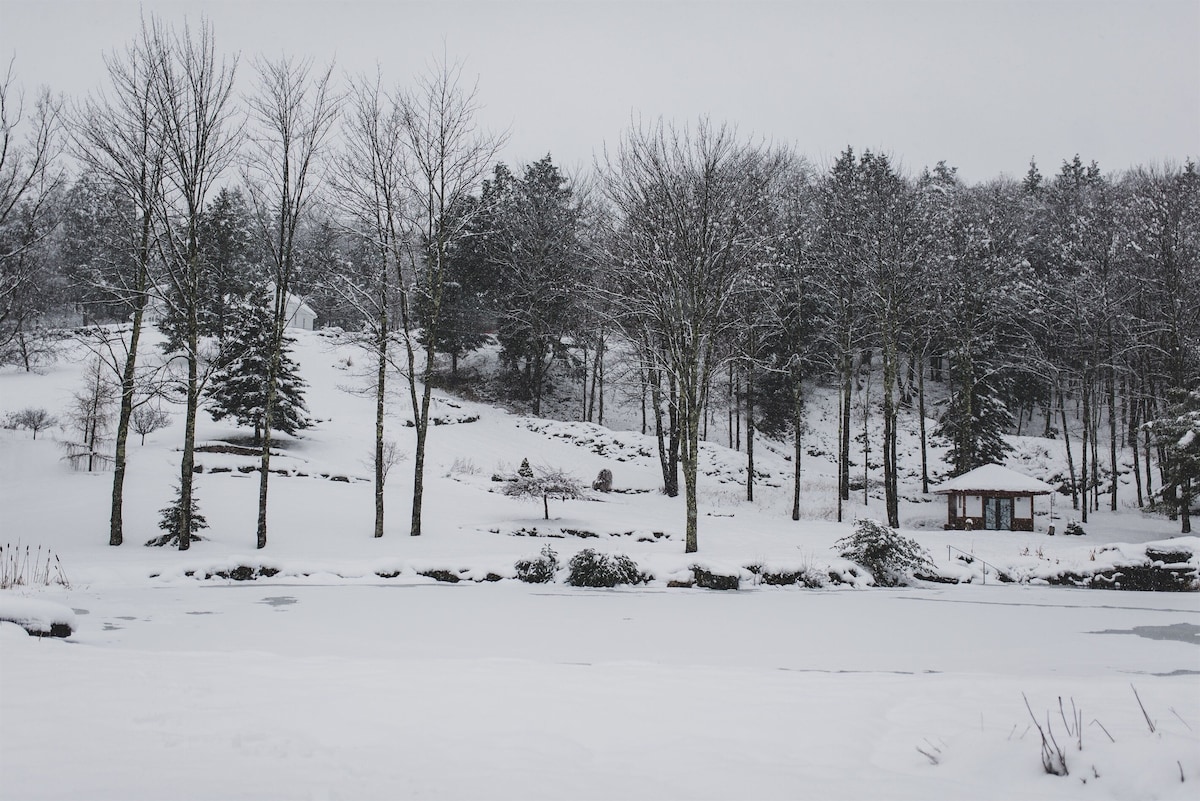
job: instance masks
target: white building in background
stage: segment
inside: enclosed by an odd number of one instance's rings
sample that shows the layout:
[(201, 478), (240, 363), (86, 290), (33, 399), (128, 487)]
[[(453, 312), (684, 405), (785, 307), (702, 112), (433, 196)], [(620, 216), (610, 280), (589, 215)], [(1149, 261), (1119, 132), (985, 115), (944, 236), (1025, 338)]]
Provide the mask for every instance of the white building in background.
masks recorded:
[(286, 309), (287, 327), (310, 331), (314, 329), (317, 314), (306, 302), (302, 297), (288, 293), (286, 299)]
[[(317, 314), (302, 297), (288, 292), (285, 302), (286, 327), (310, 331), (314, 330)], [(144, 322), (148, 324), (156, 324), (162, 321), (166, 316), (168, 308), (162, 294), (162, 290), (152, 291), (153, 293), (147, 303), (144, 313)], [(268, 298), (273, 297), (275, 286), (272, 282), (266, 289)]]
[[(289, 292), (285, 299), (285, 315), (287, 327), (309, 331), (314, 330), (317, 314), (305, 301), (302, 297)], [(275, 282), (269, 282), (265, 288), (269, 298), (273, 298), (276, 290)]]

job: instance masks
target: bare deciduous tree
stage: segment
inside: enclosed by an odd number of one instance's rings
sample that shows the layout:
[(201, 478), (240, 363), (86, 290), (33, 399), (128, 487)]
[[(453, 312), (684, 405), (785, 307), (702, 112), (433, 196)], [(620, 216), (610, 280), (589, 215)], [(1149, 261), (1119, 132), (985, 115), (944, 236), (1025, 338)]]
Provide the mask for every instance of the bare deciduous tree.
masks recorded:
[(121, 53), (114, 52), (105, 58), (108, 90), (85, 99), (74, 112), (72, 130), (75, 155), (85, 164), (97, 172), (131, 204), (130, 231), (114, 232), (127, 257), (101, 283), (102, 292), (123, 316), (130, 314), (131, 325), (127, 343), (122, 336), (123, 358), (113, 360), (120, 377), (120, 402), (115, 439), (113, 484), (108, 544), (117, 546), (123, 543), (123, 497), (126, 472), (126, 446), (139, 383), (138, 360), (145, 311), (150, 293), (150, 265), (156, 246), (156, 217), (161, 196), (164, 152), (162, 147), (159, 113), (155, 101), (152, 35), (145, 23), (138, 38)]
[(36, 440), (38, 432), (52, 427), (58, 424), (58, 419), (43, 407), (29, 407), (9, 414), (5, 420), (5, 427), (26, 429), (32, 431), (32, 438)]
[(27, 107), (22, 89), (17, 85), (14, 71), (15, 61), (11, 61), (0, 81), (0, 350), (23, 332), (31, 309), (28, 296), (35, 282), (38, 264), (27, 255), (51, 232), (49, 200), (64, 180), (57, 162), (62, 146), (61, 100), (44, 87), (39, 90), (31, 107)]
[(605, 191), (619, 214), (617, 232), (624, 260), (626, 290), (617, 299), (623, 324), (628, 331), (648, 330), (655, 339), (661, 363), (654, 367), (670, 374), (677, 388), (682, 437), (681, 454), (686, 502), (686, 552), (697, 551), (698, 466), (701, 424), (714, 371), (722, 361), (719, 344), (732, 338), (737, 321), (730, 312), (737, 297), (751, 288), (746, 281), (755, 266), (753, 255), (762, 247), (766, 232), (755, 216), (783, 162), (762, 148), (738, 141), (734, 130), (701, 120), (694, 130), (661, 123), (631, 128), (606, 166)]
[(295, 271), (295, 243), (297, 230), (313, 198), (318, 160), (336, 117), (336, 100), (330, 85), (333, 64), (313, 76), (310, 62), (282, 58), (276, 61), (258, 60), (259, 89), (249, 102), (256, 126), (247, 181), (267, 245), (274, 289), (264, 405), (256, 543), (258, 548), (265, 548), (267, 540), (267, 507), (272, 426), (288, 311), (287, 301)]
[(144, 445), (145, 437), (149, 434), (164, 428), (170, 424), (171, 416), (167, 411), (158, 406), (139, 405), (133, 411), (130, 423), (132, 430), (141, 436), (141, 444)]
[(335, 168), (334, 188), (338, 202), (347, 218), (353, 234), (365, 247), (359, 263), (351, 265), (355, 276), (332, 276), (328, 287), (359, 312), (370, 349), (375, 357), (374, 393), (375, 397), (375, 496), (374, 537), (384, 536), (384, 488), (388, 467), (385, 433), (385, 403), (396, 291), (402, 251), (405, 163), (399, 106), (383, 92), (380, 76), (358, 79), (352, 88), (342, 131), (344, 148)]
[[(461, 63), (450, 64), (444, 59), (419, 79), (415, 88), (398, 99), (409, 166), (405, 176), (411, 196), (409, 205), (411, 229), (404, 240), (408, 247), (408, 274), (402, 284), (400, 311), (405, 337), (406, 374), (416, 434), (411, 536), (421, 535), (425, 454), (432, 386), (430, 381), (437, 353), (451, 245), (466, 235), (471, 217), (461, 212), (470, 196), (480, 186), (504, 139), (479, 130), (476, 117), (479, 108), (477, 86), (464, 84)], [(424, 349), (424, 361), (418, 369), (415, 343), (417, 292), (420, 296)]]
[[(236, 155), (241, 129), (232, 100), (237, 59), (218, 61), (211, 24), (203, 20), (196, 31), (187, 23), (177, 32), (152, 19), (148, 36), (152, 73), (153, 101), (161, 128), (165, 179), (160, 221), (165, 280), (168, 285), (168, 306), (176, 324), (175, 343), (187, 368), (181, 387), (186, 399), (185, 431), (180, 470), (179, 531), (192, 531), (192, 493), (196, 417), (205, 380), (209, 374), (201, 348), (200, 318), (201, 291), (206, 265), (201, 253), (200, 228), (207, 196)], [(179, 538), (179, 550), (187, 550), (190, 538)]]

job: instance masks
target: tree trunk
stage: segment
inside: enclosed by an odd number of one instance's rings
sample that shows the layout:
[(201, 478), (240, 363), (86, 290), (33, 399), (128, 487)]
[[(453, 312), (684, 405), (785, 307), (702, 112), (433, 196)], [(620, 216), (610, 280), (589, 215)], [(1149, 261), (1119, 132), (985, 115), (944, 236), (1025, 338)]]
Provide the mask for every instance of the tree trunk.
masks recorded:
[(646, 401), (648, 385), (646, 375), (646, 371), (643, 369), (639, 371), (640, 392), (641, 422), (641, 435), (646, 436), (648, 426), (647, 405)]
[(734, 449), (734, 422), (735, 410), (734, 367), (731, 361), (728, 367), (728, 391), (727, 396), (728, 408), (727, 412), (728, 422), (728, 448)]
[(179, 550), (189, 550), (192, 527), (192, 510), (195, 438), (195, 428), (199, 403), (198, 324), (195, 297), (185, 301), (187, 308), (187, 354), (188, 376), (186, 397), (185, 430), (183, 450), (180, 469), (181, 473), (180, 505), (179, 512)]
[[(110, 546), (120, 546), (123, 542), (123, 492), (127, 466), (127, 444), (133, 408), (133, 399), (136, 388), (136, 366), (142, 325), (147, 297), (146, 293), (148, 280), (145, 264), (148, 259), (150, 215), (145, 214), (143, 221), (142, 246), (139, 253), (141, 261), (135, 288), (134, 310), (129, 343), (121, 378), (121, 401), (117, 424), (114, 457), (114, 472), (110, 516)], [(144, 446), (144, 433), (141, 438)]]
[(746, 500), (752, 502), (754, 499), (754, 417), (754, 372), (752, 366), (748, 366), (745, 408), (746, 412), (747, 475), (746, 490)]
[(698, 486), (699, 432), (699, 409), (687, 408), (682, 416), (684, 421), (683, 469), (685, 488), (686, 516), (686, 532), (685, 553), (695, 553), (698, 549), (698, 499), (697, 490)]
[(844, 502), (843, 491), (846, 481), (845, 471), (843, 469), (844, 461), (844, 431), (846, 423), (843, 412), (844, 402), (844, 395), (839, 390), (838, 397), (838, 456), (837, 461), (839, 486), (837, 493), (837, 522), (843, 522), (843, 506)]
[[(385, 289), (381, 291), (380, 314), (378, 320), (378, 340), (376, 344), (377, 365), (376, 370), (375, 414), (374, 505), (374, 538), (380, 538), (384, 535), (385, 503), (384, 491), (386, 476), (385, 455), (384, 451), (387, 354), (389, 336), (387, 316), (387, 294)], [(386, 286), (386, 280), (382, 283)]]
[(898, 378), (896, 365), (897, 353), (890, 336), (884, 336), (885, 342), (883, 348), (884, 394), (883, 401), (884, 433), (883, 454), (885, 503), (888, 525), (893, 528), (899, 527), (898, 508), (897, 423), (898, 411), (895, 398), (895, 386)]
[(1072, 501), (1072, 509), (1079, 510), (1079, 493), (1074, 468), (1074, 463), (1070, 443), (1064, 393), (1060, 385), (1058, 389), (1059, 408), (1063, 431), (1063, 441), (1068, 467)]
[(921, 465), (922, 494), (929, 494), (928, 453), (925, 394), (925, 373), (924, 360), (922, 360), (920, 369), (917, 376), (918, 386), (918, 407)]
[(1190, 534), (1192, 530), (1190, 511), (1192, 500), (1192, 486), (1190, 477), (1186, 477), (1181, 481), (1179, 490), (1180, 502), (1181, 534)]
[[(596, 403), (597, 385), (599, 379), (602, 362), (603, 345), (601, 340), (597, 345), (593, 360), (591, 371), (592, 378), (590, 392), (587, 393), (586, 409), (585, 420), (593, 423)], [(587, 389), (585, 371), (585, 390)]]
[(1132, 471), (1135, 485), (1138, 508), (1144, 508), (1144, 501), (1139, 450), (1139, 440), (1138, 436), (1140, 399), (1134, 396), (1133, 378), (1130, 378), (1126, 386), (1128, 409), (1127, 430), (1126, 435), (1132, 455)]
[(599, 383), (598, 390), (598, 414), (596, 420), (599, 425), (604, 425), (604, 416), (605, 406), (604, 402), (605, 380), (605, 363), (604, 354), (606, 347), (606, 340), (602, 333), (597, 352), (597, 360), (596, 371), (594, 374), (594, 386), (597, 379)]
[(868, 366), (867, 381), (863, 394), (862, 432), (863, 436), (862, 452), (863, 460), (863, 507), (869, 506), (869, 455), (870, 451), (869, 422), (869, 414), (870, 382), (871, 376)]
[(1109, 450), (1111, 476), (1111, 495), (1110, 510), (1116, 512), (1118, 507), (1118, 482), (1116, 398), (1115, 384), (1116, 380), (1114, 371), (1110, 363), (1108, 374), (1109, 433), (1110, 437)]
[[(851, 438), (851, 406), (853, 382), (849, 351), (843, 356), (843, 383), (841, 395), (840, 414), (841, 418), (839, 452), (839, 497), (843, 500), (849, 500), (850, 495), (849, 480), (849, 473), (850, 469), (849, 458)], [(841, 513), (837, 519), (842, 520)]]
[(266, 384), (266, 390), (263, 413), (263, 441), (261, 449), (256, 538), (257, 548), (262, 549), (267, 546), (267, 516), (272, 430), (272, 419), (276, 402), (277, 386), (283, 343), (283, 332), (286, 319), (286, 300), (288, 285), (285, 275), (277, 276), (272, 318), (272, 327)]
[(416, 442), (414, 456), (414, 477), (410, 536), (420, 536), (422, 532), (422, 518), (425, 452), (429, 422), (429, 412), (431, 400), (431, 389), (430, 376), (434, 355), (434, 337), (430, 336), (430, 343), (426, 349), (426, 365), (424, 371), (424, 384), (419, 415), (416, 420)]
[(792, 520), (797, 522), (800, 518), (801, 470), (803, 418), (803, 402), (801, 378), (797, 369), (793, 376), (793, 409), (794, 451)]
[(1088, 523), (1088, 512), (1091, 502), (1089, 494), (1088, 465), (1088, 446), (1091, 430), (1090, 421), (1091, 417), (1089, 381), (1085, 365), (1084, 375), (1081, 384), (1082, 416), (1082, 447), (1081, 476), (1082, 480), (1080, 490), (1082, 504), (1081, 519), (1083, 523)]
[(668, 376), (667, 429), (664, 431), (661, 407), (661, 374), (656, 373), (655, 382), (656, 435), (658, 440), (659, 456), (664, 479), (665, 494), (669, 497), (677, 497), (679, 493), (680, 432), (680, 421), (678, 391), (675, 378)]

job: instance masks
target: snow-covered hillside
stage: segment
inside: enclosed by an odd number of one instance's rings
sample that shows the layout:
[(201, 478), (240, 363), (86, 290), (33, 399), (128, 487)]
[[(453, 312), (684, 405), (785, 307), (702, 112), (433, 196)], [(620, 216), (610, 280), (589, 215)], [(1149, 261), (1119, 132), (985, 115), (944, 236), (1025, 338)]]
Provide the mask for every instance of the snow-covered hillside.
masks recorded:
[[(1047, 578), (1143, 558), (1147, 542), (1200, 551), (1200, 540), (1176, 537), (1178, 524), (1130, 508), (1092, 514), (1083, 537), (1046, 536), (1050, 502), (1037, 500), (1037, 532), (943, 531), (945, 501), (921, 494), (916, 435), (902, 435), (902, 528), (927, 548), (940, 574), (970, 583), (871, 591), (832, 547), (852, 526), (835, 522), (835, 397), (814, 387), (809, 404), (801, 522), (791, 521), (790, 444), (757, 442), (755, 503), (744, 501), (745, 454), (729, 448), (717, 418), (701, 456), (699, 554), (683, 553), (684, 499), (664, 497), (654, 438), (640, 433), (635, 410), (617, 386), (605, 403), (620, 429), (523, 415), (435, 391), (422, 537), (408, 537), (412, 460), (398, 463), (388, 479), (385, 536), (373, 539), (373, 400), (361, 392), (367, 356), (334, 334), (299, 331), (296, 351), (316, 425), (298, 439), (283, 438), (272, 464), (268, 546), (255, 550), (256, 459), (220, 447), (249, 433), (201, 415), (196, 492), (209, 526), (188, 552), (146, 547), (178, 480), (181, 421), (130, 444), (123, 547), (107, 546), (111, 473), (71, 471), (58, 444), (64, 431), (0, 430), (0, 544), (52, 550), (70, 586), (22, 586), (0, 592), (0, 599), (34, 599), (74, 609), (75, 634), (66, 642), (36, 641), (0, 623), (0, 797), (509, 797), (905, 797), (1186, 797), (1200, 779), (1200, 688), (1196, 663), (1200, 615), (1199, 594), (1114, 593), (1038, 586)], [(563, 563), (582, 548), (629, 555), (652, 580), (638, 587), (599, 591), (516, 582), (514, 565), (551, 546)], [(0, 414), (39, 406), (62, 418), (82, 379), (87, 352), (68, 346), (42, 373), (0, 372)], [(588, 485), (601, 469), (612, 470), (615, 491), (542, 507), (499, 491), (522, 460), (569, 471)], [(1021, 436), (1011, 466), (1050, 479), (1066, 465), (1058, 442)], [(1022, 692), (1043, 728), (1049, 710), (1070, 776), (1047, 776)], [(818, 590), (766, 586), (761, 575), (772, 570), (848, 575), (847, 584)], [(677, 587), (696, 567), (741, 579), (738, 594)], [(413, 434), (404, 397), (389, 401), (388, 436), (410, 451)], [(856, 491), (845, 518), (883, 516), (868, 480), (868, 504)], [(1065, 730), (1072, 699), (1083, 711), (1083, 750)], [(244, 583), (225, 578), (241, 566), (271, 575)], [(1061, 495), (1052, 510), (1060, 529), (1072, 513)], [(560, 409), (579, 408), (562, 384)], [(998, 568), (1020, 583), (996, 586)]]

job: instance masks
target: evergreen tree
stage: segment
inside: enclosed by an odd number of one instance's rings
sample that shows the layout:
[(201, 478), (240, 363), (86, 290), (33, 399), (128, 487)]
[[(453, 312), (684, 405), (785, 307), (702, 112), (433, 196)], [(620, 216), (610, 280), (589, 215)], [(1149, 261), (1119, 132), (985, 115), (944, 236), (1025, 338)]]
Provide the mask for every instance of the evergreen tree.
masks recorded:
[(946, 457), (951, 467), (951, 475), (956, 476), (986, 464), (1001, 464), (1012, 448), (1000, 435), (1013, 425), (1013, 418), (1007, 407), (987, 381), (974, 383), (969, 389), (961, 389), (953, 394), (933, 434), (949, 441), (950, 449)]
[[(486, 330), (489, 326), (491, 297), (488, 290), (494, 282), (494, 268), (488, 254), (493, 216), (488, 213), (488, 184), (485, 180), (483, 198), (467, 197), (450, 213), (466, 219), (467, 236), (447, 244), (447, 276), (441, 300), (441, 323), (438, 328), (436, 350), (451, 356), (451, 374), (456, 377), (459, 358), (479, 348), (488, 341)], [(428, 310), (429, 295), (422, 293), (415, 296), (417, 316), (424, 323)], [(423, 326), (418, 339), (422, 346), (426, 344), (426, 330)], [(502, 170), (504, 165), (498, 165), (496, 171)]]
[[(178, 545), (181, 538), (180, 520), (181, 520), (180, 508), (182, 504), (181, 488), (176, 486), (176, 495), (172, 503), (160, 510), (160, 519), (159, 526), (165, 533), (146, 542), (146, 546), (158, 547), (170, 545)], [(209, 527), (206, 518), (198, 512), (198, 502), (194, 491), (190, 499), (190, 513), (188, 517), (190, 524), (190, 533), (187, 539), (188, 543), (202, 540), (197, 531)]]
[(251, 290), (263, 258), (254, 234), (254, 222), (248, 203), (240, 190), (223, 188), (207, 206), (199, 224), (199, 234), (202, 257), (206, 263), (205, 279), (201, 291), (203, 296), (202, 323), (205, 332), (223, 339), (232, 311), (231, 304)]
[(530, 400), (533, 414), (540, 415), (542, 399), (550, 371), (556, 359), (566, 358), (564, 339), (569, 333), (579, 308), (578, 289), (588, 281), (579, 273), (585, 261), (580, 235), (582, 210), (570, 183), (548, 156), (526, 167), (522, 177), (495, 209), (497, 232), (493, 258), (499, 270), (497, 300), (499, 309), (498, 336), (502, 349), (501, 359), (510, 370), (520, 398)]
[(1173, 518), (1177, 514), (1181, 520), (1181, 533), (1188, 534), (1192, 529), (1190, 516), (1197, 483), (1200, 483), (1200, 388), (1189, 391), (1175, 391), (1171, 393), (1172, 404), (1166, 409), (1163, 417), (1148, 423), (1147, 427), (1163, 449), (1166, 458), (1164, 462), (1166, 484), (1163, 489), (1163, 500), (1172, 507), (1171, 512)]
[[(231, 416), (241, 426), (254, 427), (254, 442), (261, 442), (267, 386), (267, 362), (270, 357), (270, 340), (272, 332), (272, 315), (266, 296), (259, 292), (236, 307), (228, 336), (228, 349), (233, 355), (213, 376), (206, 393), (209, 411), (215, 421)], [(271, 420), (271, 429), (295, 436), (298, 431), (311, 425), (304, 398), (305, 383), (298, 373), (298, 366), (290, 354), (290, 345), (295, 341), (285, 335), (276, 378), (276, 397)]]

